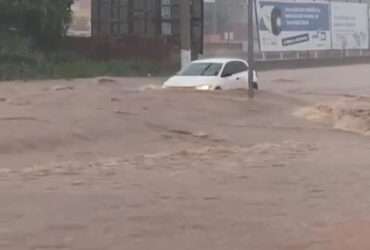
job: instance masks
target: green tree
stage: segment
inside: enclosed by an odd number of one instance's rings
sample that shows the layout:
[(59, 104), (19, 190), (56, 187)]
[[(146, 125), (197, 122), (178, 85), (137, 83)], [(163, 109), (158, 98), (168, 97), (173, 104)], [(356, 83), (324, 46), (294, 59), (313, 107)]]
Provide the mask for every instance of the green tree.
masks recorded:
[(23, 36), (29, 37), (34, 41), (36, 45), (45, 48), (52, 48), (57, 46), (63, 36), (65, 36), (68, 26), (71, 20), (71, 6), (74, 0), (0, 0), (0, 31), (5, 32), (14, 32)]

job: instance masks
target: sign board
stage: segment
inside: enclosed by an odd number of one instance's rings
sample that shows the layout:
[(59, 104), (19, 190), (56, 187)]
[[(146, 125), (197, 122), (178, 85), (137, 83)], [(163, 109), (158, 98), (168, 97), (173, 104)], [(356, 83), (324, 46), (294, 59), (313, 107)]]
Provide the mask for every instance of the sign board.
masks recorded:
[(294, 51), (323, 50), (330, 49), (331, 45), (330, 22), (330, 8), (328, 2), (318, 0), (314, 1), (306, 0), (295, 1), (289, 0), (257, 0), (257, 22), (259, 34), (260, 45), (262, 51)]
[(351, 3), (331, 2), (331, 23), (332, 39), (333, 49), (369, 49), (368, 9), (368, 5), (363, 3)]

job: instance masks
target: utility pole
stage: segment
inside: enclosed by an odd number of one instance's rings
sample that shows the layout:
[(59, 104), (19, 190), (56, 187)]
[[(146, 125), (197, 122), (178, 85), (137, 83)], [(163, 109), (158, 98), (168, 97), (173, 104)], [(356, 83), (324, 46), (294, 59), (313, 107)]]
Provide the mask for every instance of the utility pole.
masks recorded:
[(248, 75), (249, 87), (248, 94), (250, 98), (254, 98), (254, 82), (253, 84), (254, 78), (254, 70), (255, 66), (254, 59), (254, 30), (253, 17), (254, 11), (253, 7), (254, 0), (248, 0), (248, 58), (249, 70)]
[(183, 68), (189, 64), (191, 63), (191, 17), (190, 6), (191, 8), (190, 1), (192, 0), (180, 0), (180, 24), (181, 56), (181, 67)]

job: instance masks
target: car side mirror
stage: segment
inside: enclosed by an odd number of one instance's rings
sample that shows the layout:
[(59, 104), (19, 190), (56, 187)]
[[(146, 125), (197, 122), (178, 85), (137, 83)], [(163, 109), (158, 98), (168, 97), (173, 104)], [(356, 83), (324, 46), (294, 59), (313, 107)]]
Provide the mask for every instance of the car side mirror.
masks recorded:
[(223, 73), (222, 76), (224, 78), (232, 76), (232, 74), (230, 73)]

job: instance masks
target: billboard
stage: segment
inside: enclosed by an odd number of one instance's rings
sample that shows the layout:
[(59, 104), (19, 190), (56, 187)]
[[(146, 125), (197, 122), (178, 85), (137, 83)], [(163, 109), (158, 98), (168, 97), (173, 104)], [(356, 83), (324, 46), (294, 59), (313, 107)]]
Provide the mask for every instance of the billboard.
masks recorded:
[(332, 49), (367, 49), (369, 48), (368, 5), (363, 3), (351, 3), (331, 2), (331, 20), (332, 42)]
[(323, 50), (330, 49), (331, 45), (330, 22), (330, 9), (328, 1), (315, 1), (303, 0), (299, 1), (285, 0), (257, 0), (257, 22), (261, 51), (291, 51), (314, 50)]

